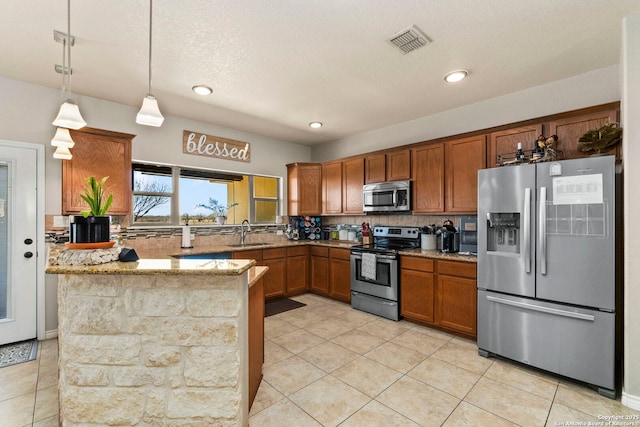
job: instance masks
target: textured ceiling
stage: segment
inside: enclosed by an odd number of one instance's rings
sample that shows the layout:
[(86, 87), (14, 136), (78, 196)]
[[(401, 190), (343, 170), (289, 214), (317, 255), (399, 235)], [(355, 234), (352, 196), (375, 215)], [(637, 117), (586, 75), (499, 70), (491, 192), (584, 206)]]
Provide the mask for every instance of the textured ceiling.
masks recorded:
[[(153, 31), (153, 91), (164, 113), (248, 131), (287, 141), (311, 145), (410, 120), (619, 63), (621, 18), (640, 9), (640, 0), (397, 0), (269, 0), (155, 0)], [(149, 2), (140, 0), (84, 0), (71, 2), (71, 31), (77, 41), (72, 50), (72, 92), (139, 107), (147, 91)], [(53, 30), (66, 31), (66, 0), (2, 0), (0, 16), (0, 76), (60, 89), (62, 76), (54, 72), (53, 65), (62, 63), (62, 45), (53, 41)], [(413, 24), (420, 28), (433, 42), (405, 56), (385, 40)], [(470, 70), (470, 77), (457, 85), (444, 84), (443, 74), (461, 68)], [(212, 86), (214, 93), (206, 98), (194, 94), (190, 87), (199, 83)], [(306, 125), (314, 120), (325, 122), (325, 127), (314, 131)]]

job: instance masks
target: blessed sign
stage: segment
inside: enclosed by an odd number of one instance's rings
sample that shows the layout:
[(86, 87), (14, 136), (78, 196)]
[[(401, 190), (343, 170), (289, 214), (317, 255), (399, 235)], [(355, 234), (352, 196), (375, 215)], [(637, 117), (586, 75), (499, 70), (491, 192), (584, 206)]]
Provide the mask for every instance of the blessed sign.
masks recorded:
[(185, 153), (237, 161), (250, 162), (250, 143), (209, 135), (183, 130), (183, 152)]

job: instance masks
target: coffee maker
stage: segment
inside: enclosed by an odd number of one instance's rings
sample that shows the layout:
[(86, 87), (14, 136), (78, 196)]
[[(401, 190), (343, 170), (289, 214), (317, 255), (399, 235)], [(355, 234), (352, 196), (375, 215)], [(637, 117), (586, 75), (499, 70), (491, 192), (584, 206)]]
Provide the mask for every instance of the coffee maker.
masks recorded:
[(447, 219), (444, 222), (437, 240), (437, 249), (442, 252), (449, 253), (454, 253), (459, 252), (460, 248), (460, 234), (453, 225), (452, 221)]

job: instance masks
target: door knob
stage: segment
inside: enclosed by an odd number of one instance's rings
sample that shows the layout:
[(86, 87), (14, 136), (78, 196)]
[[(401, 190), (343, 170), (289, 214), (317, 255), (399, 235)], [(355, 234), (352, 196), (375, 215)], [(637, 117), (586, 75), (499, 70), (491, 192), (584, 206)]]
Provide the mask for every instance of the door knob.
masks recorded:
[(25, 258), (29, 258), (33, 257), (33, 253), (31, 252), (25, 252), (24, 255)]
[(29, 245), (33, 243), (33, 240), (29, 238), (28, 238), (24, 240), (24, 243), (27, 245)]

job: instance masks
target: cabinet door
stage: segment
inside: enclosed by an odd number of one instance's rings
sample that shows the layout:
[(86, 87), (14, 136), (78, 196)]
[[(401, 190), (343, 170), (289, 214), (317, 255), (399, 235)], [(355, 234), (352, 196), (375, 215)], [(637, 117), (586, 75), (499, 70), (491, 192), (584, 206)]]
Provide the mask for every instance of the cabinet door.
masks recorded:
[(343, 213), (348, 214), (363, 214), (363, 196), (364, 174), (364, 157), (343, 161)]
[[(618, 122), (618, 109), (606, 109), (601, 111), (587, 113), (573, 117), (565, 118), (556, 120), (549, 123), (549, 135), (558, 135), (557, 148), (557, 160), (587, 157), (595, 152), (582, 152), (578, 147), (578, 139), (590, 130), (599, 128), (605, 124)], [(603, 153), (608, 154), (616, 155), (616, 160), (620, 160), (620, 144)]]
[(535, 148), (538, 136), (542, 134), (542, 124), (537, 124), (526, 126), (495, 132), (489, 134), (487, 166), (491, 168), (498, 166), (497, 159), (499, 155), (504, 155), (513, 153), (517, 151), (517, 144), (521, 141), (523, 150), (531, 150)]
[(400, 282), (402, 287), (401, 294), (401, 313), (404, 317), (428, 323), (434, 323), (434, 277), (433, 273), (406, 269), (401, 269), (401, 277)]
[(442, 275), (438, 275), (438, 317), (437, 322), (443, 327), (451, 329), (475, 337), (476, 335), (477, 294), (476, 285), (476, 280), (474, 279)]
[(485, 135), (471, 137), (458, 140), (448, 141), (445, 146), (446, 170), (445, 180), (447, 189), (446, 194), (446, 212), (461, 212), (476, 213), (477, 209), (477, 171), (486, 167), (486, 139)]
[(342, 162), (322, 163), (322, 195), (323, 193), (322, 205), (324, 214), (338, 214), (342, 213)]
[(349, 258), (350, 252), (349, 250), (330, 248), (329, 275), (329, 297), (348, 303), (350, 303), (351, 292), (350, 289), (350, 260)]
[(320, 215), (322, 211), (321, 202), (321, 164), (314, 164), (301, 163), (287, 165), (288, 171), (288, 215)]
[(412, 201), (414, 213), (433, 213), (444, 212), (445, 207), (444, 192), (444, 143), (435, 143), (416, 148), (411, 150), (413, 181), (413, 199)]
[(271, 298), (285, 295), (286, 289), (286, 258), (274, 258), (272, 259), (263, 259), (262, 264), (266, 266), (270, 269), (264, 274), (264, 298)]
[(386, 181), (386, 156), (383, 154), (379, 154), (375, 155), (370, 155), (365, 157), (365, 183), (375, 183), (382, 182)]
[(409, 149), (405, 149), (400, 151), (394, 151), (386, 154), (386, 181), (408, 180), (411, 179), (411, 153)]
[(308, 251), (308, 246), (292, 248), (287, 248), (287, 295), (293, 295), (306, 292), (308, 288), (308, 266), (309, 262)]
[(250, 409), (257, 393), (262, 377), (262, 369), (264, 361), (264, 299), (263, 278), (260, 278), (249, 290), (249, 294), (248, 298), (249, 302), (248, 310), (249, 324), (248, 350), (249, 364), (249, 407)]
[(329, 260), (327, 257), (315, 256), (311, 256), (310, 276), (311, 290), (322, 295), (329, 295)]
[(106, 176), (110, 177), (106, 183), (106, 191), (113, 194), (113, 202), (107, 214), (116, 215), (130, 215), (132, 201), (131, 144), (134, 135), (99, 130), (97, 129), (85, 128), (81, 130), (70, 130), (71, 136), (75, 143), (73, 150), (73, 159), (62, 162), (62, 213), (66, 215), (71, 214), (78, 214), (83, 210), (87, 209), (87, 204), (80, 197), (84, 192), (86, 178), (93, 175), (99, 180)]

